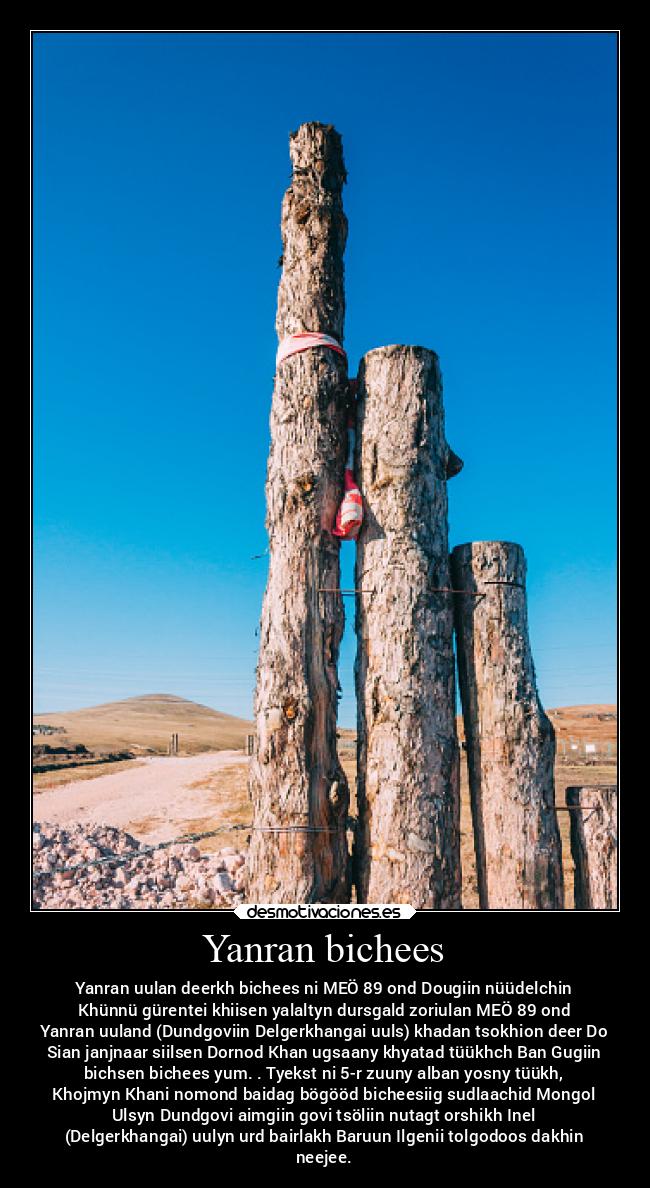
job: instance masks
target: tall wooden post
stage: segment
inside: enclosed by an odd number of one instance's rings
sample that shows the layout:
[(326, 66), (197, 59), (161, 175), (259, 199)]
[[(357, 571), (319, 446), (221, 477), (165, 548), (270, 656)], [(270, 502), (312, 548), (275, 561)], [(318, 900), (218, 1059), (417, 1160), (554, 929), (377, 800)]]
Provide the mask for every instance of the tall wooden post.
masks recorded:
[(571, 851), (575, 866), (574, 905), (576, 910), (616, 910), (617, 903), (617, 788), (613, 786), (584, 786), (566, 788), (566, 802), (570, 810), (570, 827)]
[[(271, 445), (266, 485), (270, 564), (262, 612), (255, 706), (258, 748), (250, 764), (250, 789), (255, 811), (249, 859), (248, 900), (259, 902), (340, 902), (349, 900), (349, 865), (346, 832), (349, 795), (336, 747), (337, 661), (344, 621), (339, 568), (339, 542), (331, 533), (342, 492), (346, 447), (347, 371), (345, 357), (325, 345), (288, 356), (277, 368), (271, 414)], [(343, 256), (348, 226), (342, 204), (342, 188), (346, 178), (340, 135), (330, 126), (309, 122), (289, 137), (293, 176), (282, 205), (283, 271), (279, 288), (276, 327), (279, 339), (302, 332), (322, 332), (342, 343), (344, 316)]]
[(356, 577), (357, 594), (358, 826), (355, 848), (355, 875), (359, 901), (411, 903), (414, 907), (456, 910), (461, 907), (459, 756), (455, 722), (453, 615), (447, 539), (447, 474), (463, 465), (457, 457), (449, 468), (450, 452), (445, 439), (441, 380), (436, 353), (420, 347), (390, 346), (369, 352), (362, 361), (359, 376), (357, 476), (364, 497), (365, 517), (358, 542)]
[(454, 548), (452, 555), (452, 585), (463, 592), (455, 594), (459, 679), (465, 726), (480, 903), (481, 908), (560, 910), (564, 907), (560, 836), (554, 804), (555, 733), (539, 701), (528, 633), (525, 583), (526, 562), (520, 545), (499, 541), (470, 543)]

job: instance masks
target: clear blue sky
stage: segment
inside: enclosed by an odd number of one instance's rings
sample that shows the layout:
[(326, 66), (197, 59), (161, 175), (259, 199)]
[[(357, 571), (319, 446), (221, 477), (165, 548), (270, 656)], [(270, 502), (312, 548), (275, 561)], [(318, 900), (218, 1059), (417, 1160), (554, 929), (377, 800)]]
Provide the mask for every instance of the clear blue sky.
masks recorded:
[[(346, 339), (352, 375), (363, 352), (386, 343), (420, 343), (438, 351), (444, 376), (448, 438), (466, 467), (450, 485), (450, 544), (493, 538), (520, 541), (528, 555), (531, 632), (542, 697), (547, 706), (615, 700), (616, 528), (616, 37), (612, 34), (143, 34), (39, 34), (34, 45), (35, 709), (52, 712), (150, 692), (172, 692), (241, 716), (251, 714), (258, 622), (266, 574), (264, 514), (264, 485), (274, 364), (280, 203), (289, 179), (288, 133), (306, 120), (332, 121), (342, 134), (349, 181), (344, 196), (348, 220)], [(352, 604), (346, 599), (350, 620), (342, 652), (342, 725), (354, 725)], [(350, 585), (354, 545), (343, 544), (344, 580)]]

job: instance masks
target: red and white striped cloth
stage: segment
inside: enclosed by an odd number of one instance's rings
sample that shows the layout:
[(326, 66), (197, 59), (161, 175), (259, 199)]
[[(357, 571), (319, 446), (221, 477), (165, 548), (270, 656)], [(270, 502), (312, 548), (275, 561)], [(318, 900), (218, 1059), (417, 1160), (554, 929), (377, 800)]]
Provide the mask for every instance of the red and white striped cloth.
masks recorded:
[(345, 540), (356, 540), (360, 530), (363, 518), (363, 503), (361, 493), (353, 476), (352, 470), (346, 467), (344, 480), (345, 494), (337, 514), (335, 526), (332, 530), (332, 534)]
[(363, 502), (361, 494), (353, 475), (353, 463), (355, 443), (355, 421), (352, 413), (348, 421), (348, 455), (345, 472), (344, 481), (345, 494), (338, 511), (332, 534), (346, 540), (356, 540), (363, 520)]

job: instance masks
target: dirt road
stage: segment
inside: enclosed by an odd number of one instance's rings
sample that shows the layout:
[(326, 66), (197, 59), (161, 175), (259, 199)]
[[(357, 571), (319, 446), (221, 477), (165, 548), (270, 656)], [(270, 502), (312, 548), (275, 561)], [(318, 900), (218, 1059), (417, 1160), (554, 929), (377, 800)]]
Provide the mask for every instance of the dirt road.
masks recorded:
[[(244, 774), (249, 760), (241, 752), (228, 750), (185, 757), (149, 757), (132, 768), (92, 779), (68, 783), (39, 793), (34, 799), (34, 818), (40, 822), (102, 824), (116, 826), (149, 843), (168, 840), (189, 828), (196, 828), (196, 822), (205, 818), (214, 820), (216, 792), (220, 784), (219, 773), (232, 769), (232, 774)], [(226, 808), (225, 802), (217, 808)]]

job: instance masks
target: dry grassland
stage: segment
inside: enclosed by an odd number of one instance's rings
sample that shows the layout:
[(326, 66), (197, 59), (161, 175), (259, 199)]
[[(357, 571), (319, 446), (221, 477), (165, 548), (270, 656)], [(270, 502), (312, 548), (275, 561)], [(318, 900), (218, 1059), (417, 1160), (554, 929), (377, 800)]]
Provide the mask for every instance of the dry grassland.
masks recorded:
[[(53, 724), (59, 721), (68, 731), (61, 739), (83, 743), (91, 749), (112, 749), (126, 747), (140, 753), (164, 753), (171, 732), (177, 730), (181, 737), (181, 751), (188, 755), (206, 751), (243, 748), (246, 735), (252, 731), (252, 724), (179, 699), (161, 696), (134, 699), (65, 715), (40, 715), (38, 719)], [(228, 831), (227, 825), (251, 825), (252, 809), (247, 790), (247, 761), (243, 753), (241, 763), (208, 773), (187, 786), (189, 792), (200, 792), (201, 813), (177, 819), (178, 834), (210, 831), (225, 827), (217, 836), (198, 843), (203, 851), (216, 851), (229, 844), (239, 847), (247, 843), (246, 830)], [(567, 909), (573, 907), (573, 877), (569, 841), (569, 813), (563, 811), (567, 786), (594, 783), (616, 784), (616, 763), (563, 762), (560, 753), (556, 769), (556, 801), (562, 840)], [(559, 741), (573, 738), (615, 745), (617, 724), (613, 705), (564, 707), (549, 712)], [(478, 901), (467, 771), (464, 754), (461, 766), (461, 856), (463, 875), (463, 905), (466, 910), (478, 909)], [(34, 777), (35, 791), (141, 766), (137, 760), (42, 773)], [(351, 815), (355, 812), (356, 763), (353, 730), (340, 730), (340, 757), (351, 787)], [(134, 819), (129, 827), (132, 834), (146, 838), (155, 823), (153, 818)], [(462, 739), (462, 719), (458, 729)], [(196, 796), (188, 797), (196, 806)], [(58, 736), (47, 737), (53, 742)]]

